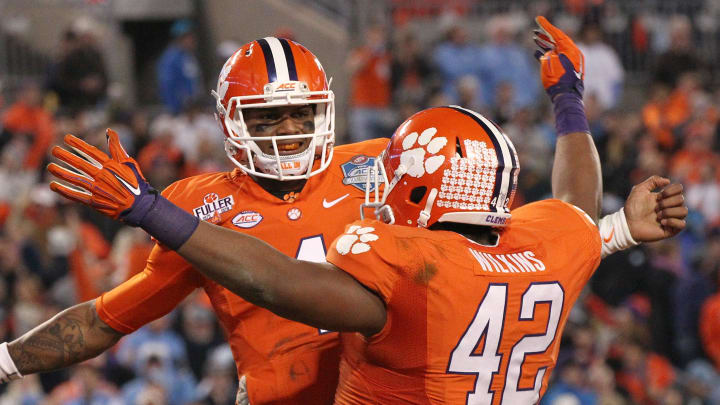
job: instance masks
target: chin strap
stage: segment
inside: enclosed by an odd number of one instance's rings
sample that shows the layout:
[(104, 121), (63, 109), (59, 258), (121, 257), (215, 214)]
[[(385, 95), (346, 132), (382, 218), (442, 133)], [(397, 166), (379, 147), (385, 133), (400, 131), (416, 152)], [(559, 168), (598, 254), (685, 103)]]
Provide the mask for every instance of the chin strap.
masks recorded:
[(417, 222), (419, 227), (427, 228), (427, 223), (430, 218), (433, 205), (438, 193), (438, 189), (434, 188), (430, 192), (424, 210), (420, 212)]

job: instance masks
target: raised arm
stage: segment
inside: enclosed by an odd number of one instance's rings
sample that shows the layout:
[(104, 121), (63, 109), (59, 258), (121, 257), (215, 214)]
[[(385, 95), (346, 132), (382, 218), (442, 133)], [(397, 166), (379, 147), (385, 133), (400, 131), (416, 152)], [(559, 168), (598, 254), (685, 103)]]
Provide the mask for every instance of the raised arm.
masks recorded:
[(603, 257), (643, 242), (650, 242), (672, 237), (684, 229), (687, 212), (682, 193), (682, 184), (673, 184), (667, 179), (654, 176), (635, 186), (623, 209), (597, 220), (601, 211), (602, 183), (600, 161), (589, 128), (582, 103), (584, 70), (584, 56), (569, 37), (542, 17), (536, 19), (540, 28), (536, 30), (534, 39), (540, 50), (535, 53), (541, 64), (541, 80), (552, 102), (555, 116), (557, 133), (556, 149), (552, 174), (552, 186), (553, 196), (583, 209), (599, 226), (603, 242)]
[(556, 149), (552, 173), (552, 192), (554, 197), (572, 204), (582, 209), (597, 223), (598, 218), (601, 211), (602, 189), (602, 182), (599, 158), (596, 149), (590, 134), (575, 132), (557, 138)]
[[(18, 372), (22, 375), (50, 371), (72, 365), (94, 357), (111, 347), (124, 335), (116, 331), (106, 324), (98, 317), (93, 300), (76, 305), (61, 312), (49, 320), (31, 330), (7, 345), (8, 352)], [(7, 372), (4, 366), (3, 371)]]
[(590, 133), (582, 102), (584, 69), (584, 58), (581, 52), (569, 37), (542, 17), (537, 17), (536, 21), (540, 28), (535, 31), (535, 42), (541, 49), (536, 54), (542, 64), (540, 70), (542, 83), (552, 102), (555, 116), (557, 132), (556, 149), (552, 173), (552, 189), (554, 197), (575, 205), (587, 213), (596, 222), (600, 213), (602, 193), (602, 181), (599, 157)]
[(52, 154), (76, 171), (65, 169), (53, 163), (47, 167), (52, 174), (73, 186), (51, 182), (51, 189), (68, 198), (85, 204), (111, 217), (119, 219), (131, 226), (139, 226), (166, 246), (177, 252), (203, 274), (254, 304), (267, 308), (281, 316), (325, 329), (340, 331), (357, 331), (370, 335), (380, 330), (385, 322), (385, 309), (382, 301), (349, 275), (330, 264), (300, 261), (286, 256), (259, 239), (204, 222), (165, 199), (145, 181), (136, 162), (124, 151), (115, 132), (107, 130), (110, 156), (70, 134), (64, 140), (78, 155), (58, 147), (53, 148)]

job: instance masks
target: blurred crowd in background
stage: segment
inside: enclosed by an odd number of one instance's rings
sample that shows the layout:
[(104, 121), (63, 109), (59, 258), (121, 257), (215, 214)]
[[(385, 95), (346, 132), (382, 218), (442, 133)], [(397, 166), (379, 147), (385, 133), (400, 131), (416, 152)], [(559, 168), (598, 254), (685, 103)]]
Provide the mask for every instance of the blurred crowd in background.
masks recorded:
[[(639, 404), (643, 405), (720, 404), (720, 295), (717, 282), (720, 263), (720, 89), (715, 60), (697, 45), (704, 37), (697, 27), (705, 9), (676, 10), (659, 14), (652, 27), (600, 2), (567, 1), (562, 12), (548, 16), (578, 42), (586, 61), (585, 108), (602, 162), (606, 213), (619, 209), (633, 185), (656, 173), (683, 184), (690, 212), (686, 231), (672, 239), (631, 249), (604, 259), (574, 311), (563, 336), (558, 365), (542, 404), (573, 405)], [(83, 207), (58, 198), (47, 187), (48, 150), (70, 132), (104, 149), (106, 127), (115, 128), (128, 152), (137, 159), (149, 182), (160, 189), (185, 176), (233, 168), (224, 155), (222, 134), (214, 120), (210, 84), (202, 83), (195, 54), (196, 40), (191, 22), (179, 21), (171, 27), (172, 40), (156, 64), (159, 106), (119, 107), (110, 102), (107, 70), (92, 31), (81, 25), (70, 27), (59, 41), (58, 54), (44, 81), (21, 82), (13, 96), (0, 100), (0, 340), (10, 341), (68, 306), (94, 298), (142, 270), (153, 242), (141, 230), (125, 227)], [(356, 47), (350, 51), (345, 68), (351, 73), (351, 92), (345, 133), (337, 134), (338, 144), (391, 135), (397, 125), (414, 112), (430, 106), (458, 104), (481, 112), (501, 125), (517, 147), (522, 167), (516, 205), (549, 197), (554, 138), (553, 115), (540, 83), (529, 32), (536, 10), (488, 16), (481, 28), (467, 24), (471, 1), (447, 11), (437, 2), (396, 1), (389, 23), (367, 27)], [(205, 294), (199, 290), (173, 313), (124, 338), (113, 350), (75, 367), (0, 385), (0, 405), (11, 404), (233, 404), (237, 383), (235, 365)], [(643, 71), (627, 72), (628, 55), (642, 56)], [(289, 30), (281, 35), (299, 41)]]

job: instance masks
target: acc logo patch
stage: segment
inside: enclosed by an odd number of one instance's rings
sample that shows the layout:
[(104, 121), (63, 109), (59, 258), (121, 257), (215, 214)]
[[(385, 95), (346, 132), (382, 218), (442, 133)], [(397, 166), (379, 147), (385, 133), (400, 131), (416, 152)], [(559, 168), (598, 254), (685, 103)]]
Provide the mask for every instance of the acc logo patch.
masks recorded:
[(232, 195), (220, 198), (217, 193), (208, 193), (203, 198), (203, 205), (193, 209), (193, 214), (201, 220), (212, 222), (219, 222), (220, 218), (220, 214), (231, 210), (234, 205), (234, 200)]
[[(341, 167), (344, 177), (342, 181), (344, 185), (351, 185), (363, 191), (366, 191), (366, 182), (369, 169), (373, 167), (376, 158), (365, 155), (356, 155), (348, 161), (342, 164)], [(369, 191), (373, 191), (375, 187), (374, 182), (371, 182), (370, 189)], [(382, 177), (379, 177), (380, 181), (383, 181)]]
[(255, 211), (243, 211), (234, 217), (232, 220), (233, 225), (245, 229), (254, 227), (260, 223), (263, 219), (263, 216), (259, 213)]

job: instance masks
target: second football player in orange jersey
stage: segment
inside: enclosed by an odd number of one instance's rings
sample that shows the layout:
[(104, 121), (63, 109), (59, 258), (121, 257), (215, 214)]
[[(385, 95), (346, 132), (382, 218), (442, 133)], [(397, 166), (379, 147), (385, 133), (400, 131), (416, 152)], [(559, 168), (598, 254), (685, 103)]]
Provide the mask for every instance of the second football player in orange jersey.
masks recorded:
[(378, 294), (387, 307), (387, 320), (382, 330), (369, 338), (349, 333), (344, 339), (345, 350), (341, 367), (342, 379), (335, 402), (341, 404), (380, 403), (446, 404), (534, 404), (545, 390), (557, 356), (559, 338), (568, 315), (580, 292), (600, 261), (600, 238), (595, 224), (578, 209), (559, 200), (547, 200), (522, 206), (512, 212), (512, 225), (498, 231), (496, 240), (490, 244), (477, 242), (460, 233), (392, 226), (373, 220), (359, 221), (350, 226), (327, 255), (329, 261)]

